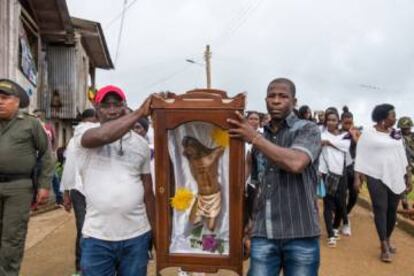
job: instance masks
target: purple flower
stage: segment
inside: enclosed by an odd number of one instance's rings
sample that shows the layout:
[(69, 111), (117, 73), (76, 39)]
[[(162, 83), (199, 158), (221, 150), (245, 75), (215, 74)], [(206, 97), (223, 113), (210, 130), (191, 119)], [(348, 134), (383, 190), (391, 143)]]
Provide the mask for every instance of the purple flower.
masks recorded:
[(219, 243), (218, 241), (213, 234), (206, 234), (202, 236), (202, 249), (205, 251), (213, 252), (216, 251), (219, 245)]

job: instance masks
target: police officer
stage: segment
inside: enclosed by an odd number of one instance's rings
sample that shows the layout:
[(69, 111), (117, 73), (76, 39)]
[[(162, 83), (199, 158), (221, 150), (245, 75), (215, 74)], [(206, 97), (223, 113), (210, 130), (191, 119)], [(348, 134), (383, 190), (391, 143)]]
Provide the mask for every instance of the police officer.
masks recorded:
[(411, 132), (411, 128), (413, 127), (413, 123), (410, 117), (401, 117), (398, 122), (397, 126), (400, 128), (404, 141), (408, 155), (411, 168), (414, 168), (414, 133)]
[(6, 79), (0, 79), (0, 275), (18, 275), (22, 259), (33, 193), (32, 175), (36, 162), (40, 162), (41, 167), (38, 173), (38, 188), (36, 201), (40, 205), (47, 200), (49, 195), (48, 191), (54, 165), (48, 145), (47, 136), (39, 121), (30, 115), (21, 113), (18, 108), (26, 108), (29, 104), (29, 98), (23, 88), (14, 82)]
[[(414, 173), (414, 133), (411, 132), (411, 128), (413, 127), (413, 123), (410, 117), (403, 116), (398, 121), (397, 127), (401, 130), (401, 133), (404, 141), (404, 145), (406, 150), (407, 156), (412, 173)], [(406, 192), (404, 192), (401, 198), (403, 209), (409, 209), (409, 206)]]

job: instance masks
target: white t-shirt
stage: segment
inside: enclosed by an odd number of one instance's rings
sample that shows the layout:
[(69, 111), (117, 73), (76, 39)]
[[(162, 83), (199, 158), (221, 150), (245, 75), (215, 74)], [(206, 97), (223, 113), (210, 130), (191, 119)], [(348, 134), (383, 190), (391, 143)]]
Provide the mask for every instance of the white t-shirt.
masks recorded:
[(76, 183), (77, 181), (79, 182), (79, 178), (77, 174), (76, 167), (77, 160), (76, 159), (74, 139), (72, 138), (69, 142), (66, 148), (65, 153), (65, 160), (64, 167), (60, 184), (60, 191), (68, 191), (72, 189), (78, 189), (81, 193), (80, 183)]
[(355, 171), (356, 171), (382, 181), (390, 190), (396, 194), (401, 194), (406, 188), (404, 177), (406, 173), (406, 168), (408, 164), (407, 158), (402, 139), (397, 140), (390, 137), (390, 134), (381, 132), (374, 129), (370, 129), (363, 132), (358, 140), (355, 161)]
[[(79, 174), (79, 170), (77, 168), (80, 162), (78, 160), (79, 158), (77, 152), (77, 148), (75, 144), (75, 137), (71, 137), (65, 151), (65, 162), (60, 185), (60, 189), (62, 192), (66, 190), (67, 191), (74, 189), (78, 191), (83, 194), (82, 184), (81, 182), (81, 178)], [(74, 132), (77, 133), (77, 129), (82, 129), (85, 122), (81, 122), (77, 127), (76, 125)]]
[(145, 139), (130, 130), (122, 139), (122, 150), (120, 140), (100, 147), (90, 149), (82, 147), (81, 142), (82, 135), (89, 129), (96, 127), (100, 124), (86, 123), (77, 129), (74, 136), (78, 162), (77, 166), (83, 187), (87, 207), (85, 220), (82, 231), (82, 235), (109, 241), (119, 241), (133, 238), (143, 234), (151, 229), (147, 216), (144, 201), (144, 188), (141, 178), (141, 174), (150, 174), (150, 149)]
[(344, 158), (346, 158), (345, 163), (348, 165), (353, 161), (345, 157), (348, 154), (351, 143), (351, 139), (343, 139), (348, 133), (344, 133), (337, 135), (331, 133), (325, 128), (321, 134), (321, 140), (327, 140), (336, 147), (328, 146), (323, 146), (319, 159), (319, 171), (324, 174), (328, 174), (328, 171), (339, 175), (343, 175), (344, 169)]

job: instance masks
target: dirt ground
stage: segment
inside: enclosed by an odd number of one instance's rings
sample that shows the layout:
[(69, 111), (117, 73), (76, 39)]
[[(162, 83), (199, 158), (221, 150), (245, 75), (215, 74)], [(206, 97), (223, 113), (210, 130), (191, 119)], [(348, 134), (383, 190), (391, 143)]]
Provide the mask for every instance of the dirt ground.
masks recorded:
[[(320, 275), (327, 276), (371, 275), (380, 276), (414, 276), (414, 237), (397, 228), (393, 235), (393, 242), (398, 248), (398, 252), (395, 256), (392, 264), (381, 263), (378, 259), (379, 255), (379, 246), (371, 213), (360, 207), (356, 207), (351, 215), (352, 229), (352, 237), (344, 237), (338, 242), (337, 247), (333, 249), (326, 246), (326, 236), (325, 231), (321, 237), (321, 260)], [(63, 210), (57, 210), (31, 218), (25, 255), (22, 267), (21, 276), (62, 276), (71, 275), (74, 270), (74, 248), (75, 230), (73, 214), (66, 214)], [(173, 268), (163, 271), (163, 276), (177, 275), (177, 271)], [(148, 275), (155, 275), (153, 261), (149, 267)], [(217, 275), (235, 275), (227, 271), (222, 271)], [(248, 266), (248, 261), (244, 265), (246, 273)]]

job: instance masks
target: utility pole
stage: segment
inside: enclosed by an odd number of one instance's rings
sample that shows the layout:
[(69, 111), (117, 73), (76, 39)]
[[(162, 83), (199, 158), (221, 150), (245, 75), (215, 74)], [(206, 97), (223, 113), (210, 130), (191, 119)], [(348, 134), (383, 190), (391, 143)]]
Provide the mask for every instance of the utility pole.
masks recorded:
[(211, 89), (211, 66), (210, 62), (212, 54), (210, 51), (210, 46), (208, 45), (206, 45), (206, 49), (204, 54), (206, 70), (207, 85), (207, 89)]

